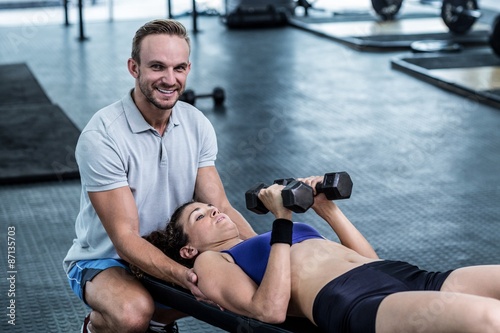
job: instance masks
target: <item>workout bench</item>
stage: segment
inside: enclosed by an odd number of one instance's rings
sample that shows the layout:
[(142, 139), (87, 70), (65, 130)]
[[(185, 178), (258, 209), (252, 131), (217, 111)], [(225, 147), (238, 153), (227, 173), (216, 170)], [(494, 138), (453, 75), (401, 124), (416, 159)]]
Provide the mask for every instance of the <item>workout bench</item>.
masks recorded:
[(253, 319), (235, 314), (227, 310), (223, 311), (217, 307), (203, 302), (197, 301), (189, 291), (179, 287), (175, 287), (150, 276), (144, 275), (141, 280), (143, 284), (150, 293), (155, 301), (164, 305), (171, 307), (188, 315), (229, 332), (239, 333), (244, 332), (275, 333), (279, 332), (283, 333), (287, 332), (302, 333), (320, 333), (319, 329), (305, 318), (289, 317), (283, 324), (269, 324)]

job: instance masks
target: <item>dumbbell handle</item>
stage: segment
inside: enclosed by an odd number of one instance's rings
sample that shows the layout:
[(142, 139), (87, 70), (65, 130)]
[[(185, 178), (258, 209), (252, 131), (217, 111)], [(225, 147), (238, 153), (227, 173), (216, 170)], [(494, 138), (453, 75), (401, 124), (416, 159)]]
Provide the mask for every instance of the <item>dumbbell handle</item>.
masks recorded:
[(213, 93), (211, 94), (206, 93), (204, 94), (196, 94), (195, 97), (198, 98), (204, 98), (213, 97)]
[[(281, 194), (283, 201), (283, 206), (288, 209), (296, 213), (302, 213), (308, 210), (314, 202), (312, 188), (304, 183), (294, 180), (287, 183)], [(248, 190), (245, 194), (246, 207), (255, 213), (260, 214), (266, 214), (269, 210), (258, 197), (260, 191), (268, 187), (265, 183), (258, 183)], [(307, 194), (304, 193), (305, 190)]]

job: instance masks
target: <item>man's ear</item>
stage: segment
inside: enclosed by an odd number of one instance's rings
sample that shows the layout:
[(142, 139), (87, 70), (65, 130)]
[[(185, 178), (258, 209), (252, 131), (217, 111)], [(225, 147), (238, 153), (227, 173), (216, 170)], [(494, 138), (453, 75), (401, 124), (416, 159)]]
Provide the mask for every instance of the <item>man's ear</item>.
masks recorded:
[(189, 245), (186, 245), (180, 249), (180, 256), (185, 259), (191, 259), (195, 257), (198, 253), (198, 250), (195, 248)]
[(131, 58), (129, 58), (127, 63), (127, 67), (129, 71), (130, 74), (135, 78), (137, 78), (139, 73), (139, 66), (136, 61)]

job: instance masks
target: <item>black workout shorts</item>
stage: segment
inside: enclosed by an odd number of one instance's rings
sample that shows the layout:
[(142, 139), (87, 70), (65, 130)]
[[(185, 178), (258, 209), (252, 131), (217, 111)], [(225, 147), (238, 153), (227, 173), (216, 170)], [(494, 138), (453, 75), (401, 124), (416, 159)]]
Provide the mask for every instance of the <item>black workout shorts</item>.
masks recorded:
[(377, 311), (380, 304), (385, 297), (396, 292), (427, 290), (439, 291), (443, 283), (452, 271), (442, 272), (430, 272), (422, 270), (417, 267), (404, 262), (396, 261), (378, 261), (360, 266), (336, 278), (323, 287), (316, 297), (313, 306), (313, 318), (321, 330), (325, 332), (346, 333), (375, 333), (375, 324)]

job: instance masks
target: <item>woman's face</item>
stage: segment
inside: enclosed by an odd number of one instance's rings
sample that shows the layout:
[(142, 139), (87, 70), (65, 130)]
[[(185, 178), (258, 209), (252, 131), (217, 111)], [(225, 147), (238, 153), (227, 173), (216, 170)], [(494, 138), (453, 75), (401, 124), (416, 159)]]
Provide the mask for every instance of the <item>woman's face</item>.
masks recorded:
[(183, 227), (184, 232), (188, 235), (190, 245), (202, 252), (209, 250), (229, 239), (238, 238), (239, 234), (237, 227), (227, 215), (220, 212), (214, 205), (195, 202), (185, 208), (181, 215), (180, 221)]

